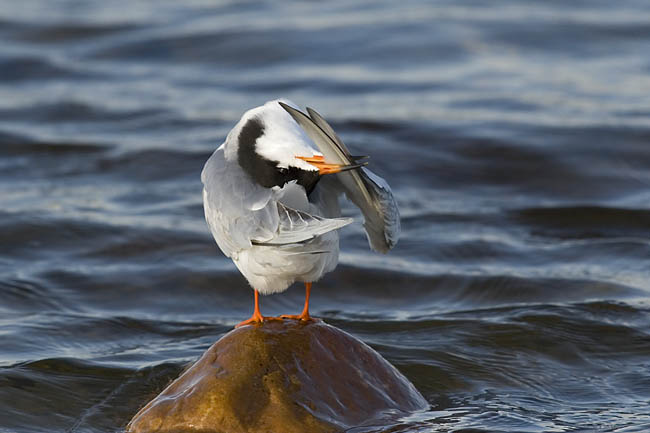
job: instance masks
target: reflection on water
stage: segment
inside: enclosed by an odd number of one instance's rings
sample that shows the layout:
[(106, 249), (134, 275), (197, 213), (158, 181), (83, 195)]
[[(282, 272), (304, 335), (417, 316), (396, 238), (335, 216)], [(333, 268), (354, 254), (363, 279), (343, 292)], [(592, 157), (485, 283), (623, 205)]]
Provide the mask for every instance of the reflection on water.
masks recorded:
[[(313, 287), (313, 313), (369, 343), (408, 376), (432, 406), (388, 426), (362, 427), (353, 431), (644, 431), (650, 429), (650, 304), (649, 300), (650, 212), (650, 65), (645, 48), (650, 37), (650, 10), (644, 1), (630, 1), (623, 7), (609, 2), (521, 4), (505, 0), (487, 4), (392, 2), (259, 3), (62, 1), (56, 5), (38, 0), (24, 2), (0, 1), (0, 249), (0, 431), (119, 431), (136, 411), (231, 327), (250, 314), (251, 292), (230, 261), (220, 255), (203, 221), (199, 174), (205, 160), (246, 109), (281, 96), (324, 113), (355, 153), (371, 154), (373, 168), (393, 185), (403, 216), (403, 238), (387, 257), (370, 252), (360, 224), (343, 229), (340, 267)], [(299, 311), (303, 291), (293, 288), (283, 295), (262, 298), (265, 315)]]

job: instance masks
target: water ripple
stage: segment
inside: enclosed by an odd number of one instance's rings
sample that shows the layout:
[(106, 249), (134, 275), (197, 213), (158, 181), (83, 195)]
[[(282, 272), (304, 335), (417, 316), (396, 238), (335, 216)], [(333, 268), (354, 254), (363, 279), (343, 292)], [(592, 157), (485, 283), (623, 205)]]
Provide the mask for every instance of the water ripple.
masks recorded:
[[(41, 0), (22, 2), (0, 0), (0, 345), (0, 431), (119, 431), (139, 408), (236, 323), (250, 314), (252, 292), (231, 261), (220, 254), (203, 221), (200, 174), (204, 162), (246, 109), (281, 96), (315, 108), (328, 118), (355, 154), (371, 154), (370, 166), (393, 186), (403, 217), (402, 239), (387, 256), (371, 253), (359, 221), (341, 231), (340, 267), (313, 286), (312, 313), (362, 338), (397, 366), (425, 395), (432, 407), (382, 426), (358, 426), (353, 432), (490, 431), (646, 431), (649, 425), (650, 317), (648, 270), (650, 219), (650, 120), (650, 64), (647, 59), (650, 13), (644, 1), (631, 0), (623, 8), (608, 2), (520, 4), (509, 0), (474, 4), (373, 1), (269, 4), (194, 0), (145, 2), (61, 1), (56, 8)], [(281, 295), (262, 298), (262, 310), (269, 315), (299, 312), (305, 292), (297, 285)], [(360, 219), (351, 205), (343, 211)]]

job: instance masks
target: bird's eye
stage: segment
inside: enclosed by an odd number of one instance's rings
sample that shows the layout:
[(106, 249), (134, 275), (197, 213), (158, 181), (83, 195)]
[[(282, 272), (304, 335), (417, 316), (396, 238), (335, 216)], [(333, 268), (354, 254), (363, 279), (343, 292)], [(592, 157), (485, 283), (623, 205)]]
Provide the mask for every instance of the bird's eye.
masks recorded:
[(284, 175), (285, 174), (289, 171), (285, 168), (281, 168), (283, 167), (279, 168), (279, 172)]

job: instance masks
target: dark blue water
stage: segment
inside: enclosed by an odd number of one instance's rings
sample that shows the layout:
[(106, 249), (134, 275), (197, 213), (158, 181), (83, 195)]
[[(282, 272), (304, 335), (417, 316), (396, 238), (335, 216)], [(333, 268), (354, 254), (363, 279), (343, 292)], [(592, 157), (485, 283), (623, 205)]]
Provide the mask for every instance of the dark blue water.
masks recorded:
[[(375, 429), (379, 432), (650, 432), (650, 6), (647, 1), (536, 2), (502, 1), (489, 2), (335, 1), (329, 2), (89, 1), (5, 0), (0, 5), (0, 432), (118, 432), (138, 409), (237, 322), (251, 315), (252, 293), (231, 262), (220, 254), (203, 220), (199, 174), (203, 164), (245, 110), (281, 96), (317, 109), (330, 121), (354, 153), (372, 155), (372, 168), (392, 184), (402, 211), (403, 238), (387, 257), (369, 252), (360, 223), (342, 231), (340, 267), (314, 286), (312, 309), (314, 314), (366, 341), (407, 375), (431, 403), (430, 410)], [(304, 291), (297, 286), (282, 294), (261, 299), (264, 314), (299, 313)]]

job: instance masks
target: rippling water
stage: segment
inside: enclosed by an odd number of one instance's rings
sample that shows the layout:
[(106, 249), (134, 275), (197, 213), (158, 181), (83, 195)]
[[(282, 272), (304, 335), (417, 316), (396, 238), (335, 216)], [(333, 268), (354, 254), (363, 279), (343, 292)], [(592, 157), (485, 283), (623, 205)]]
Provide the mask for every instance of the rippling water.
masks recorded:
[[(372, 167), (393, 185), (403, 216), (403, 238), (391, 255), (370, 253), (360, 224), (343, 230), (340, 267), (314, 287), (313, 313), (368, 342), (409, 377), (431, 403), (430, 410), (367, 431), (650, 432), (650, 8), (646, 1), (522, 2), (515, 1), (477, 2), (347, 1), (319, 2), (86, 1), (4, 0), (0, 4), (0, 432), (118, 432), (143, 404), (231, 327), (251, 313), (252, 293), (231, 262), (220, 254), (203, 221), (199, 176), (203, 163), (246, 109), (281, 96), (316, 108), (330, 120), (353, 151), (372, 154)], [(296, 286), (283, 294), (261, 299), (265, 314), (298, 313), (304, 292)]]

